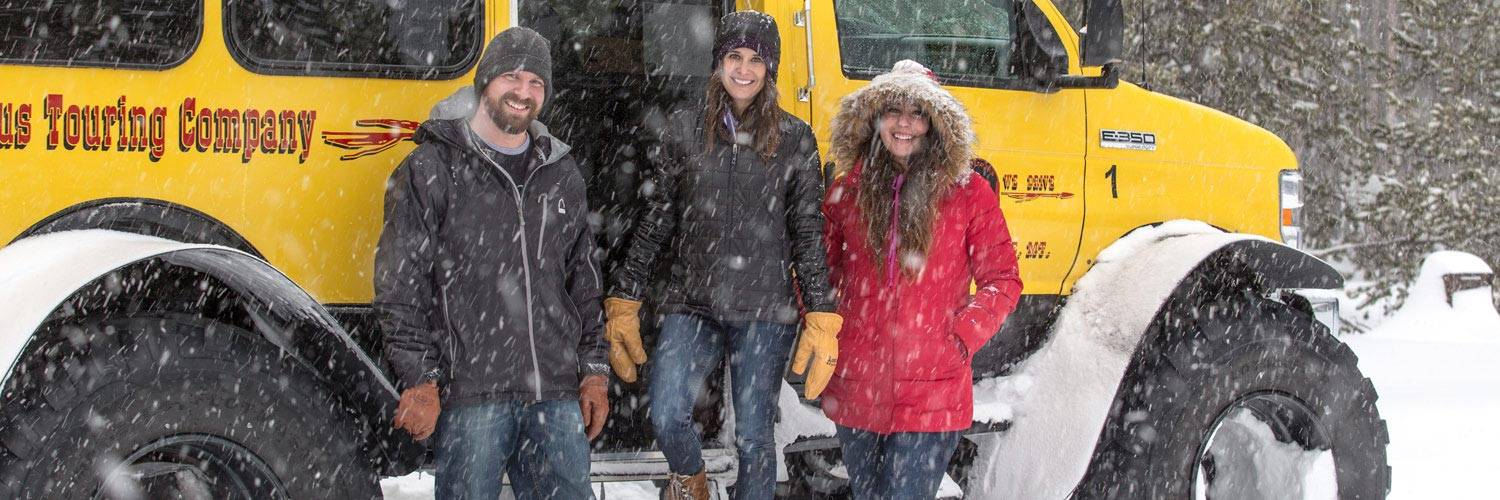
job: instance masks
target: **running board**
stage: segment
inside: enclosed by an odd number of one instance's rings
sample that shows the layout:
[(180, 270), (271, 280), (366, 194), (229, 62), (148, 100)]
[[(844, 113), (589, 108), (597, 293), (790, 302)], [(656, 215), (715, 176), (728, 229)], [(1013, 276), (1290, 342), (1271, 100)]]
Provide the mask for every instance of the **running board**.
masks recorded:
[[(815, 450), (839, 448), (839, 440), (835, 437), (816, 437), (812, 438), (804, 438), (786, 446), (782, 451), (787, 454), (805, 452)], [(974, 422), (970, 429), (964, 432), (965, 436), (979, 434), (1002, 433), (1008, 431), (1011, 426), (1012, 421), (1003, 421), (998, 423), (980, 422)]]
[[(591, 453), (590, 482), (623, 482), (661, 480), (666, 480), (670, 471), (663, 453), (659, 451), (648, 451), (644, 452), (627, 452)], [(703, 449), (702, 453), (708, 478), (717, 483), (726, 485), (733, 482), (737, 471), (737, 460), (733, 449)], [(435, 474), (434, 465), (430, 463), (418, 469), (429, 474)], [(510, 481), (507, 474), (502, 481), (508, 486)]]
[[(668, 477), (669, 469), (663, 453), (658, 451), (637, 452), (592, 453), (590, 477), (592, 482), (606, 482), (664, 480)], [(705, 470), (709, 479), (722, 483), (735, 477), (737, 466), (734, 449), (704, 449), (702, 453), (705, 464)]]

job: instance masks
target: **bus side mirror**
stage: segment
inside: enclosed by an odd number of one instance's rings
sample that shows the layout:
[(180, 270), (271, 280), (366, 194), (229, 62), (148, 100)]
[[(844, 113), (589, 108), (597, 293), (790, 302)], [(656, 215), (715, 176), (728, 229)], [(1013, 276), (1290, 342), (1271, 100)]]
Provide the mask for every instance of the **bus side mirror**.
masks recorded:
[(1082, 40), (1082, 66), (1101, 67), (1120, 62), (1123, 44), (1123, 34), (1124, 14), (1121, 0), (1089, 0), (1086, 6), (1084, 17), (1085, 27)]

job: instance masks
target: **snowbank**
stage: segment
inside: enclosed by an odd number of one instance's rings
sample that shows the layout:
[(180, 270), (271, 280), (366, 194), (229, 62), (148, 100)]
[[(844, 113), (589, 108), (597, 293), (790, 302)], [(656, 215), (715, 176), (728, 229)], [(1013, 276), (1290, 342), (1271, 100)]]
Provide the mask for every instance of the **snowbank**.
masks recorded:
[(1493, 453), (1500, 445), (1500, 380), (1500, 314), (1496, 313), (1490, 289), (1486, 287), (1457, 292), (1450, 307), (1440, 276), (1450, 273), (1484, 273), (1492, 269), (1480, 259), (1467, 253), (1446, 251), (1426, 256), (1405, 305), (1368, 333), (1340, 337), (1358, 354), (1360, 370), (1374, 382), (1379, 396), (1379, 409), (1389, 428), (1388, 463), (1393, 469), (1390, 499), (1453, 498), (1476, 498), (1493, 489), (1487, 479), (1493, 475)]
[[(835, 424), (825, 417), (820, 409), (804, 403), (791, 385), (783, 381), (778, 399), (779, 413), (780, 417), (776, 425), (774, 434), (775, 446), (778, 451), (804, 437), (830, 437), (836, 434)], [(777, 453), (777, 481), (786, 481), (789, 477), (783, 453)]]
[(178, 242), (159, 238), (107, 230), (80, 230), (59, 232), (25, 238), (0, 249), (0, 315), (6, 319), (0, 322), (0, 364), (7, 369), (0, 377), (0, 382), (8, 380), (13, 365), (35, 331), (57, 306), (83, 286), (108, 272), (136, 261), (176, 251), (209, 248), (238, 252), (227, 248)]
[(1015, 413), (1014, 408), (1035, 383), (1032, 377), (1025, 374), (1016, 374), (1011, 376), (988, 378), (976, 382), (974, 388), (974, 422), (994, 424), (1013, 421)]
[(1500, 341), (1500, 315), (1494, 306), (1491, 288), (1487, 286), (1459, 291), (1453, 294), (1450, 306), (1443, 279), (1444, 274), (1493, 273), (1492, 269), (1480, 258), (1471, 254), (1455, 251), (1439, 251), (1429, 255), (1424, 259), (1418, 276), (1404, 305), (1386, 321), (1370, 332), (1370, 336), (1400, 338), (1415, 340), (1487, 340)]
[(1046, 499), (1067, 497), (1083, 475), (1119, 383), (1137, 343), (1163, 301), (1204, 256), (1230, 242), (1258, 237), (1225, 233), (1198, 221), (1176, 221), (1134, 231), (1101, 252), (1094, 267), (1078, 282), (1047, 343), (1019, 367), (1013, 380), (984, 385), (987, 393), (976, 393), (976, 401), (994, 402), (998, 405), (986, 409), (987, 417), (1003, 417), (999, 402), (1013, 401), (1014, 420), (1010, 431), (979, 442), (981, 456), (988, 455), (971, 479), (970, 497), (992, 499)]

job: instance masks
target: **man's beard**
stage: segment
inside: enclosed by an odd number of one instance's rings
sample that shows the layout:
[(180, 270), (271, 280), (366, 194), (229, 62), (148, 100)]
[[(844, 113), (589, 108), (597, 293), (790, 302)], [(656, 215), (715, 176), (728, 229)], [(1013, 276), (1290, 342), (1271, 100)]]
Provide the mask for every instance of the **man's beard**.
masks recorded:
[[(493, 124), (503, 132), (509, 134), (518, 134), (527, 131), (531, 122), (537, 117), (539, 110), (534, 100), (527, 98), (523, 99), (518, 94), (508, 93), (497, 99), (488, 100), (486, 104), (487, 112)], [(518, 116), (509, 112), (510, 107), (504, 103), (508, 100), (527, 105), (529, 110), (525, 116)]]

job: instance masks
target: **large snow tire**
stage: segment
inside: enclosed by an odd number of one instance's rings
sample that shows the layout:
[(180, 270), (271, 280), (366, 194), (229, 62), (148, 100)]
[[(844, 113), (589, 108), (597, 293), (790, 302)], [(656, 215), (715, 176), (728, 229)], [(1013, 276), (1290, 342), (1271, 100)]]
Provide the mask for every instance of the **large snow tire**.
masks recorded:
[[(1167, 308), (1136, 355), (1126, 372), (1086, 474), (1075, 493), (1075, 498), (1285, 498), (1297, 492), (1335, 490), (1343, 500), (1384, 498), (1389, 489), (1390, 471), (1386, 459), (1387, 431), (1375, 405), (1377, 395), (1369, 379), (1358, 371), (1356, 355), (1307, 314), (1284, 304), (1245, 293), (1194, 307)], [(1320, 471), (1326, 480), (1289, 477), (1287, 470)]]
[(379, 480), (362, 450), (361, 425), (310, 371), (251, 331), (192, 316), (108, 318), (50, 325), (14, 370), (0, 407), (0, 498), (379, 498)]

